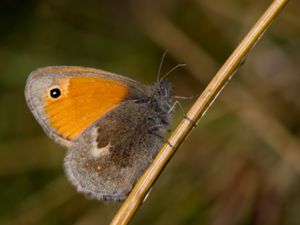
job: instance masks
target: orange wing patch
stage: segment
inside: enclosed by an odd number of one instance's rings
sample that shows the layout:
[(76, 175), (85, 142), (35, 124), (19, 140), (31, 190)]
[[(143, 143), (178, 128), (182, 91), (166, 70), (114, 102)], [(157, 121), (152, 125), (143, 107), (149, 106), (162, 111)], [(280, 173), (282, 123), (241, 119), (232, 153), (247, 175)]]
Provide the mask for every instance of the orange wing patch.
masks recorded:
[(128, 92), (128, 88), (124, 83), (105, 78), (93, 77), (82, 77), (60, 78), (58, 86), (61, 91), (61, 95), (58, 99), (53, 99), (47, 94), (45, 97), (45, 112), (48, 118), (49, 123), (59, 134), (65, 138), (72, 140), (76, 139), (81, 133), (84, 130), (94, 122), (121, 102), (126, 96)]

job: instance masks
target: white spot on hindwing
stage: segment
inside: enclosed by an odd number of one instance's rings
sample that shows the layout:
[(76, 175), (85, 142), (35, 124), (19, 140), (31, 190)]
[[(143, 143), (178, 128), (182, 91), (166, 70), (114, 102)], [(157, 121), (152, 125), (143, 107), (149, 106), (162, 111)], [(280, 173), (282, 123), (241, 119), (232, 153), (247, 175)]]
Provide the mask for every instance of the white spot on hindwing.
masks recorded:
[(110, 151), (111, 145), (109, 142), (108, 145), (104, 147), (100, 148), (98, 148), (95, 146), (92, 148), (91, 148), (90, 152), (93, 157), (95, 158), (99, 158), (104, 156), (110, 154), (109, 149)]

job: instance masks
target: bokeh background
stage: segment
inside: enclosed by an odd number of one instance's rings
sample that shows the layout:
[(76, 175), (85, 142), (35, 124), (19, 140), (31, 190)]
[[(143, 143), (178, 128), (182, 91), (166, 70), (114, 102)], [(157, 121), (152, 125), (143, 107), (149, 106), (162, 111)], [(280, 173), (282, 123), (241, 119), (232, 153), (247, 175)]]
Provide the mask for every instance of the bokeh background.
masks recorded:
[[(70, 224), (81, 225), (108, 224), (120, 205), (89, 200), (77, 193), (64, 176), (62, 164), (66, 150), (60, 147), (47, 138), (27, 108), (23, 94), (26, 78), (34, 68), (51, 65), (76, 65), (100, 68), (128, 76), (139, 81), (150, 84), (156, 80), (158, 67), (163, 53), (169, 51), (162, 69), (163, 74), (179, 63), (187, 63), (186, 67), (177, 70), (167, 77), (173, 82), (176, 95), (193, 96), (200, 93), (237, 44), (271, 2), (271, 0), (155, 0), (100, 1), (62, 0), (0, 0), (0, 224), (11, 225), (57, 225)], [(178, 225), (187, 224), (208, 224), (213, 225), (252, 224), (257, 225), (300, 224), (300, 119), (299, 115), (300, 109), (300, 30), (299, 1), (291, 1), (250, 54), (235, 76), (173, 158), (153, 188), (151, 194), (133, 219), (132, 224)], [(179, 109), (174, 118), (174, 126), (181, 120), (182, 113)], [(193, 101), (181, 101), (186, 111)]]

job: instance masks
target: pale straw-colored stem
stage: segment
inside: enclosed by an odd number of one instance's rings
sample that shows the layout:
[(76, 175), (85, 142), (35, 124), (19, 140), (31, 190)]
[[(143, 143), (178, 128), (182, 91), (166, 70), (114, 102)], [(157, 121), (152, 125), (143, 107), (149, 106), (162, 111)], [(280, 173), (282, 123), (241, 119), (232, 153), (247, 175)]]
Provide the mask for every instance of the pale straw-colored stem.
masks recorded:
[(154, 160), (137, 183), (113, 219), (110, 225), (127, 225), (141, 204), (145, 196), (155, 181), (177, 149), (191, 131), (194, 125), (190, 120), (197, 122), (202, 117), (231, 77), (235, 70), (236, 70), (247, 54), (263, 34), (271, 23), (289, 0), (275, 0), (269, 7), (253, 27), (224, 64), (191, 108), (186, 116), (191, 120), (183, 119), (169, 138), (169, 142), (174, 148), (167, 144), (164, 145)]

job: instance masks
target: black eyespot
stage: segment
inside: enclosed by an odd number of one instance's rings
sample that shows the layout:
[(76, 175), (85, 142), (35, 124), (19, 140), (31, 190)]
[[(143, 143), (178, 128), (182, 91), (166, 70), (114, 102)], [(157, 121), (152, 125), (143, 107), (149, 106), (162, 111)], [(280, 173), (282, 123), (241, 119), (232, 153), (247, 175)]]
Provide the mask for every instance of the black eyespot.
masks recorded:
[(50, 96), (53, 98), (58, 98), (61, 94), (61, 92), (59, 88), (54, 88), (50, 90)]

